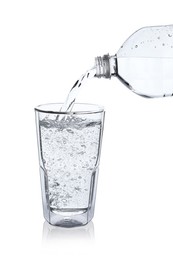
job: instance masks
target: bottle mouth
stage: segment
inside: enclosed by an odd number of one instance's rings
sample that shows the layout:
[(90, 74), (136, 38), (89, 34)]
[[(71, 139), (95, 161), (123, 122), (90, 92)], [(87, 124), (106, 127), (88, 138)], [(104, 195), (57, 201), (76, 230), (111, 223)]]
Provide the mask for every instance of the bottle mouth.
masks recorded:
[(96, 57), (95, 60), (96, 73), (96, 77), (100, 78), (102, 77), (107, 78), (111, 78), (110, 62), (110, 58), (109, 54), (105, 55), (101, 57), (101, 56)]

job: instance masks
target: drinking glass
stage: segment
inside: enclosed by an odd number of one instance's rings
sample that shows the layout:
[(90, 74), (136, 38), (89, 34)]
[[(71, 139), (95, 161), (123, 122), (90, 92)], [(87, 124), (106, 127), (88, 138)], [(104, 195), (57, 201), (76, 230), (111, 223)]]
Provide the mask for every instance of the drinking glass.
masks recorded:
[(90, 104), (75, 104), (72, 112), (61, 112), (61, 103), (49, 104), (41, 105), (35, 108), (38, 148), (42, 197), (44, 218), (52, 225), (67, 227), (73, 227), (87, 224), (93, 217), (94, 213), (98, 174), (104, 121), (104, 110), (101, 106)]

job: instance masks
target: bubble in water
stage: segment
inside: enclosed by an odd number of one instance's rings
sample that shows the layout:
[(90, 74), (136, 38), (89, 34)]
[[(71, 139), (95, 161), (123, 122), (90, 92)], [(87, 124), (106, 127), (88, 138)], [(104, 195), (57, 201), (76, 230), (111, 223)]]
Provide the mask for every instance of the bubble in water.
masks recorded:
[(68, 193), (67, 192), (66, 198), (69, 199), (73, 197)]
[(72, 134), (75, 133), (70, 129), (66, 129), (66, 131)]
[(77, 186), (77, 187), (74, 188), (75, 190), (79, 192), (80, 190), (81, 192), (81, 188)]
[(83, 151), (76, 153), (80, 155), (82, 155), (86, 153)]
[(168, 37), (172, 37), (172, 35), (170, 34), (168, 34)]
[(135, 45), (135, 48), (138, 48), (138, 45)]

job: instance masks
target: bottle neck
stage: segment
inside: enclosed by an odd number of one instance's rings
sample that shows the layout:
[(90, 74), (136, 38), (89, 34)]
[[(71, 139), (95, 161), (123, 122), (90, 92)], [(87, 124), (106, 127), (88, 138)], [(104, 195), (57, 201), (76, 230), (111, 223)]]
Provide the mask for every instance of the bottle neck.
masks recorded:
[(96, 75), (96, 77), (101, 78), (101, 77), (108, 78), (110, 79), (112, 76), (116, 76), (117, 73), (116, 72), (116, 55), (114, 56), (109, 56), (109, 54), (108, 54), (101, 57), (101, 56), (95, 58)]

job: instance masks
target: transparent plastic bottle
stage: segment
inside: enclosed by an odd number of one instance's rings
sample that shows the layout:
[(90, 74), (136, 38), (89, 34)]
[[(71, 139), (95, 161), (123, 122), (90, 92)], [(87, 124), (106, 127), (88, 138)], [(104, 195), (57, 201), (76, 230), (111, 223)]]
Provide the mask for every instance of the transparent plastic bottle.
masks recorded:
[(117, 77), (132, 91), (137, 94), (146, 97), (162, 97), (169, 96), (173, 95), (173, 25), (166, 26), (159, 26), (145, 27), (140, 29), (130, 36), (124, 43), (119, 50), (115, 56), (104, 55), (103, 57), (97, 57), (95, 62), (96, 70), (96, 77), (102, 77), (106, 78)]

